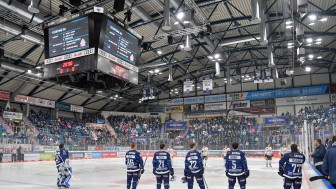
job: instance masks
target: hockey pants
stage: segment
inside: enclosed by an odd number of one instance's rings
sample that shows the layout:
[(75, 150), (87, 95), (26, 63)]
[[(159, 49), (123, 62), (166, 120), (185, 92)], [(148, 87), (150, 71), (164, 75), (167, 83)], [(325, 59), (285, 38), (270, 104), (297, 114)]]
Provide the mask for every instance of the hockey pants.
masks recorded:
[(196, 180), (200, 188), (201, 189), (205, 189), (205, 185), (204, 183), (203, 176), (198, 173), (192, 173), (189, 175), (187, 175), (188, 189), (193, 189), (194, 179), (195, 177), (196, 179)]
[(164, 189), (169, 189), (169, 173), (165, 174), (156, 174), (157, 185), (157, 189), (161, 189), (162, 182), (164, 182)]
[(237, 179), (241, 189), (245, 189), (246, 187), (246, 176), (242, 175), (243, 176), (229, 176), (228, 179), (229, 185), (229, 189), (234, 189), (234, 187)]
[(131, 185), (132, 185), (132, 189), (136, 189), (137, 187), (138, 182), (139, 178), (139, 173), (138, 171), (136, 172), (128, 172), (127, 175), (127, 189), (131, 189)]
[(300, 178), (290, 179), (285, 177), (284, 180), (284, 189), (291, 189), (292, 185), (294, 189), (300, 189), (301, 187), (302, 182), (302, 178)]

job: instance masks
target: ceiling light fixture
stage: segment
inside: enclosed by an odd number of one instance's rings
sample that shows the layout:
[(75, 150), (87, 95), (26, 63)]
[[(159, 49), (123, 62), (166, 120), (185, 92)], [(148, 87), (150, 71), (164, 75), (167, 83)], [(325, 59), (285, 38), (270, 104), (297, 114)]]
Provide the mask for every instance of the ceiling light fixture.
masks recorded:
[(315, 25), (315, 23), (313, 22), (308, 24), (310, 26)]
[(311, 54), (307, 56), (309, 57), (307, 58), (313, 59), (315, 57), (313, 56), (315, 55)]
[(182, 20), (184, 18), (185, 14), (184, 12), (180, 12), (175, 16), (180, 20)]
[(312, 38), (308, 38), (305, 40), (309, 43), (312, 43), (313, 41), (313, 39)]
[(328, 20), (328, 18), (326, 17), (322, 18), (318, 21), (324, 22)]
[(310, 15), (307, 17), (311, 20), (316, 20), (317, 16), (314, 14)]
[(307, 67), (306, 66), (305, 71), (310, 72), (311, 71), (311, 67)]
[(322, 56), (318, 56), (317, 59), (322, 59)]
[(159, 55), (163, 54), (163, 51), (162, 50), (158, 50), (157, 52)]

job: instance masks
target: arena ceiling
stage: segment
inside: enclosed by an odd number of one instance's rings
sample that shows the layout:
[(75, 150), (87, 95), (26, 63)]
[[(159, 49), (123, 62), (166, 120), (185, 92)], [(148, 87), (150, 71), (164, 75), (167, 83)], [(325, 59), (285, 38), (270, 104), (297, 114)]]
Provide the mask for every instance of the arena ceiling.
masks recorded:
[[(2, 65), (0, 69), (0, 90), (10, 91), (11, 93), (28, 95), (71, 103), (83, 106), (89, 110), (96, 110), (131, 111), (139, 107), (138, 98), (141, 90), (148, 81), (148, 75), (150, 75), (150, 84), (161, 91), (160, 98), (167, 98), (180, 97), (181, 93), (171, 93), (171, 89), (182, 88), (182, 81), (188, 78), (200, 82), (203, 77), (208, 76), (213, 77), (215, 70), (215, 65), (207, 56), (219, 52), (222, 56), (227, 55), (221, 63), (221, 78), (228, 77), (225, 71), (230, 70), (230, 76), (238, 75), (236, 67), (245, 70), (245, 74), (258, 67), (262, 68), (269, 66), (269, 56), (268, 46), (260, 45), (260, 24), (251, 24), (251, 7), (250, 0), (187, 0), (194, 2), (206, 18), (212, 29), (211, 35), (202, 37), (198, 33), (191, 36), (192, 51), (185, 51), (179, 47), (185, 43), (185, 36), (174, 37), (171, 45), (166, 38), (150, 43), (149, 48), (142, 52), (139, 66), (147, 64), (152, 66), (140, 70), (139, 77), (140, 81), (138, 86), (134, 86), (112, 89), (93, 95), (81, 90), (43, 80), (37, 73), (40, 72), (39, 67), (44, 63), (44, 52), (42, 24), (59, 17), (59, 6), (63, 5), (72, 10), (77, 7), (72, 6), (68, 0), (38, 0), (40, 13), (32, 14), (27, 9), (31, 0), (0, 0), (0, 46), (4, 51), (4, 57), (2, 61), (12, 64), (16, 69), (9, 69)], [(306, 59), (303, 66), (311, 66), (315, 72), (324, 68), (333, 74), (336, 64), (336, 0), (308, 0), (307, 14), (300, 18), (294, 18), (295, 24), (303, 27), (305, 32), (304, 39), (322, 40), (321, 43), (305, 43), (300, 46), (306, 49)], [(145, 41), (156, 35), (163, 33), (162, 27), (164, 14), (164, 0), (127, 0), (123, 11), (114, 14), (113, 8), (114, 0), (82, 0), (79, 9), (87, 9), (94, 6), (100, 6), (121, 20), (125, 19), (125, 14), (130, 8), (132, 12), (131, 21), (126, 24), (145, 37)], [(267, 0), (266, 11), (268, 16), (267, 23), (269, 28), (268, 39), (274, 53), (274, 61), (278, 69), (299, 69), (302, 65), (293, 58), (293, 48), (288, 48), (288, 43), (293, 42), (293, 34), (291, 29), (287, 29), (282, 9), (283, 0)], [(170, 0), (170, 7), (172, 31), (181, 30), (186, 26), (178, 22), (176, 15), (183, 4), (183, 0)], [(203, 19), (197, 13), (191, 22), (192, 27), (202, 25)], [(172, 66), (173, 81), (168, 81), (169, 66)], [(311, 15), (317, 15), (316, 21), (312, 24)], [(123, 97), (116, 100), (111, 99), (115, 94)], [(155, 74), (150, 73), (156, 69), (160, 70)], [(315, 58), (308, 58), (312, 53)], [(68, 10), (65, 15), (71, 14)], [(240, 82), (252, 82), (240, 80)]]

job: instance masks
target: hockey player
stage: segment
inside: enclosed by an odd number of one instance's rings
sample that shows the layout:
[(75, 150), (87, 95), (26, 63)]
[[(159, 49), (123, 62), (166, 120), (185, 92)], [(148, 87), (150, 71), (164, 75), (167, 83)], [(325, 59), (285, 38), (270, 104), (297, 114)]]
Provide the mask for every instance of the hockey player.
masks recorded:
[(270, 144), (267, 144), (269, 145), (265, 148), (265, 152), (264, 155), (266, 159), (266, 167), (268, 167), (268, 164), (271, 168), (273, 166), (271, 165), (272, 161), (273, 153), (272, 148)]
[[(227, 145), (224, 146), (226, 147), (224, 147), (222, 155), (223, 155), (224, 163), (225, 164), (226, 160), (227, 152), (230, 151), (230, 147), (229, 149)], [(226, 165), (224, 165), (224, 166), (225, 166)]]
[[(72, 171), (72, 170), (69, 165), (69, 152), (64, 148), (64, 144), (61, 144), (60, 143), (59, 148), (56, 152), (55, 159), (57, 171), (58, 171), (57, 184), (58, 187), (63, 187), (68, 188), (70, 187), (69, 182), (71, 177)], [(68, 164), (66, 165), (66, 162)]]
[(246, 187), (246, 180), (249, 176), (249, 172), (245, 155), (242, 151), (238, 150), (238, 143), (234, 142), (233, 144), (232, 142), (232, 151), (228, 151), (227, 154), (225, 167), (226, 165), (226, 175), (228, 178), (229, 185), (229, 189), (234, 189), (235, 184), (237, 179), (241, 189), (245, 189)]
[(204, 166), (205, 168), (207, 163), (209, 152), (209, 150), (207, 146), (205, 145), (204, 145), (201, 152), (202, 152), (202, 159), (204, 162)]
[[(204, 178), (203, 180), (204, 169), (203, 165), (202, 158), (201, 154), (196, 150), (196, 145), (195, 143), (191, 143), (190, 146), (191, 150), (187, 153), (185, 160), (185, 164), (184, 175), (185, 176), (188, 183), (188, 189), (193, 189), (194, 179), (195, 177), (200, 189), (205, 189)], [(182, 181), (184, 179), (183, 177)]]
[(281, 158), (283, 157), (286, 152), (287, 154), (287, 149), (284, 144), (280, 149), (279, 151), (280, 155), (280, 159)]
[(302, 167), (305, 161), (305, 156), (301, 153), (299, 153), (298, 149), (296, 144), (292, 144), (291, 147), (291, 151), (290, 153), (286, 153), (283, 158), (279, 161), (279, 170), (278, 174), (284, 177), (285, 177), (284, 182), (284, 189), (291, 189), (293, 185), (293, 189), (299, 189), (301, 188), (302, 178)]
[(174, 151), (173, 149), (170, 145), (169, 148), (167, 150), (168, 153), (170, 154), (172, 163), (173, 165), (173, 161)]
[(132, 185), (132, 189), (136, 189), (140, 175), (144, 173), (144, 165), (143, 160), (139, 152), (137, 151), (136, 150), (136, 145), (133, 141), (133, 143), (131, 143), (131, 150), (127, 151), (125, 155), (125, 163), (127, 167), (127, 189), (131, 189), (131, 185)]
[(164, 189), (169, 189), (169, 173), (174, 179), (174, 170), (172, 167), (171, 160), (171, 156), (168, 152), (164, 151), (165, 146), (164, 144), (160, 144), (160, 151), (156, 152), (154, 155), (153, 162), (152, 160), (153, 166), (153, 174), (156, 175), (157, 185), (157, 189), (161, 189), (162, 182), (164, 182)]

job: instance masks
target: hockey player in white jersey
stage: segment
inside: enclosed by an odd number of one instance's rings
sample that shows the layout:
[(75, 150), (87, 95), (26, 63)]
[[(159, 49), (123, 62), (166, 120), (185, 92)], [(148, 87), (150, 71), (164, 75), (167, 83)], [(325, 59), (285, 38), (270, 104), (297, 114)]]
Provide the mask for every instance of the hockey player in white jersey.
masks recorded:
[(280, 155), (280, 157), (281, 159), (284, 155), (285, 154), (288, 152), (286, 147), (285, 146), (284, 144), (280, 149), (279, 151)]
[(202, 156), (202, 159), (204, 163), (203, 162), (204, 166), (205, 167), (206, 167), (207, 161), (209, 154), (209, 150), (207, 146), (205, 145), (204, 145), (201, 152)]
[(271, 162), (272, 162), (273, 152), (272, 148), (270, 144), (267, 144), (269, 145), (265, 148), (265, 152), (264, 154), (266, 161), (266, 167), (270, 166), (271, 167), (272, 167)]
[[(226, 162), (227, 151), (228, 153), (230, 151), (230, 147), (229, 149), (227, 145), (226, 144), (223, 150), (222, 157), (223, 155), (224, 163)], [(225, 167), (225, 164), (224, 165)]]
[(170, 145), (167, 149), (167, 151), (170, 155), (171, 157), (171, 162), (173, 165), (173, 162), (174, 150)]

